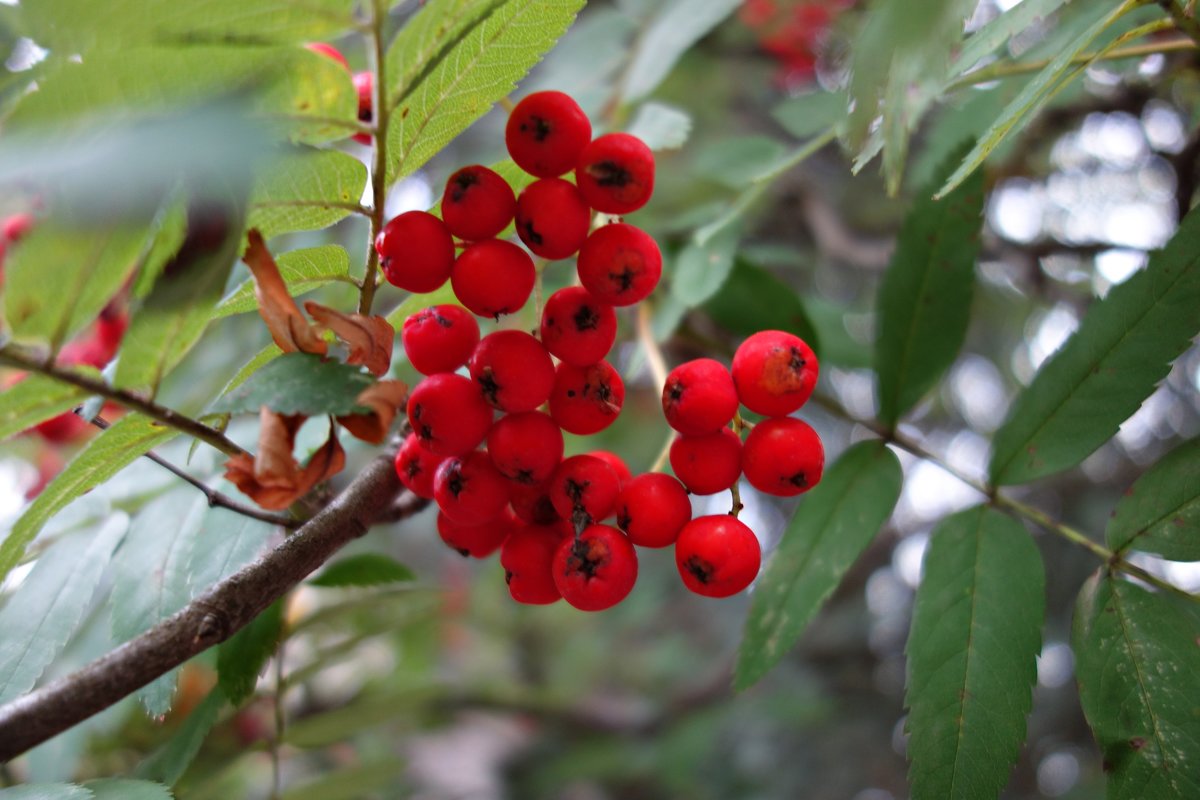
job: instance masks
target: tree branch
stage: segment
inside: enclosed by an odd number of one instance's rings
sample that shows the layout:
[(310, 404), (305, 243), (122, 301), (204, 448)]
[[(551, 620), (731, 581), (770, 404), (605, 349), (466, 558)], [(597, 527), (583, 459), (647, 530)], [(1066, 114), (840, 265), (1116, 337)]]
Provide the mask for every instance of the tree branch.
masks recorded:
[[(376, 457), (343, 492), (293, 535), (249, 565), (209, 589), (171, 617), (81, 669), (0, 708), (0, 762), (5, 762), (110, 706), (203, 651), (226, 640), (321, 565), (348, 542), (364, 534), (382, 510), (390, 507), (401, 489), (389, 452)], [(425, 506), (426, 501), (406, 494), (411, 515)]]

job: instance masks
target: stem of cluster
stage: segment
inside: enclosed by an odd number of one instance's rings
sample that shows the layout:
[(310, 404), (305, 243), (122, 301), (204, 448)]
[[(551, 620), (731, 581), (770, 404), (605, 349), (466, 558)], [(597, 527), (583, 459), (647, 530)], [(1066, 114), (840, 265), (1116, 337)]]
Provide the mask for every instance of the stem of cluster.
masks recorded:
[(386, 6), (379, 0), (372, 0), (372, 16), (367, 37), (370, 68), (374, 74), (372, 85), (373, 160), (370, 178), (372, 189), (372, 206), (370, 216), (370, 239), (367, 249), (367, 261), (360, 298), (358, 313), (365, 315), (370, 314), (376, 288), (379, 263), (379, 256), (374, 244), (385, 223), (385, 210), (387, 195), (387, 140), (390, 111), (387, 100), (389, 96), (386, 77), (386, 45), (383, 28), (387, 17)]

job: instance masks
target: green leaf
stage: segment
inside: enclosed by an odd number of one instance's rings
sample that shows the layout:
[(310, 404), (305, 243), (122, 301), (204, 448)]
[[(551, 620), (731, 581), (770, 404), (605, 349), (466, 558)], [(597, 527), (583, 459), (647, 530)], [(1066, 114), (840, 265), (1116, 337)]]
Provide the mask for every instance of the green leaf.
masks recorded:
[(967, 39), (954, 61), (949, 74), (957, 76), (965, 73), (1006, 43), (1015, 35), (1022, 32), (1040, 20), (1048, 17), (1070, 0), (1023, 0), (986, 24)]
[(0, 611), (0, 705), (7, 703), (29, 691), (76, 631), (113, 553), (127, 530), (129, 521), (126, 515), (117, 512), (83, 542), (80, 534), (62, 539), (39, 556), (30, 574)]
[(267, 345), (250, 359), (230, 380), (222, 390), (221, 395), (229, 393), (241, 385), (264, 366), (282, 355), (283, 351), (276, 344), (272, 343)]
[(900, 231), (897, 247), (879, 290), (875, 364), (879, 382), (880, 420), (891, 428), (934, 385), (956, 357), (966, 335), (974, 286), (974, 269), (980, 246), (979, 236), (985, 196), (983, 177), (979, 174), (943, 200), (932, 200), (929, 191), (920, 192)]
[[(19, 382), (5, 389), (0, 395), (0, 442), (37, 424), (79, 406), (89, 395), (86, 391), (51, 378), (30, 373)], [(94, 379), (100, 374), (93, 369), (86, 367), (74, 367), (76, 371)]]
[(390, 105), (395, 105), (398, 99), (409, 91), (412, 85), (444, 57), (447, 50), (460, 42), (465, 32), (475, 27), (481, 19), (504, 0), (441, 0), (441, 2), (425, 3), (396, 36), (386, 55), (387, 85), (391, 92)]
[(214, 405), (215, 412), (257, 413), (262, 406), (285, 415), (317, 416), (325, 414), (340, 416), (368, 411), (355, 403), (359, 393), (374, 383), (374, 378), (360, 368), (311, 354), (295, 352), (282, 355), (266, 364), (240, 386), (218, 400)]
[(253, 694), (259, 677), (277, 647), (283, 628), (283, 605), (278, 599), (245, 627), (219, 647), (217, 657), (218, 678), (221, 690), (233, 705), (238, 706)]
[(653, 151), (681, 149), (686, 142), (691, 132), (692, 122), (691, 116), (679, 109), (656, 102), (647, 102), (640, 107), (627, 132), (642, 140)]
[(90, 791), (80, 786), (62, 783), (50, 784), (24, 785), (0, 790), (0, 800), (91, 800), (94, 796)]
[(830, 92), (816, 91), (790, 98), (782, 102), (772, 110), (772, 117), (789, 133), (796, 138), (805, 139), (820, 133), (836, 123), (846, 111), (847, 99), (843, 94)]
[(132, 289), (133, 297), (140, 300), (149, 294), (169, 262), (179, 251), (187, 237), (187, 200), (183, 193), (179, 192), (165, 202), (154, 219), (152, 239)]
[(261, 171), (251, 197), (247, 228), (257, 228), (266, 239), (288, 232), (323, 229), (348, 216), (360, 202), (367, 179), (367, 169), (361, 162), (342, 152), (331, 150), (296, 149), (279, 156)]
[(1108, 440), (1168, 373), (1170, 362), (1183, 352), (1200, 329), (1200, 212), (1194, 211), (1188, 215), (1164, 250), (1152, 254), (1147, 267), (1094, 303), (1071, 338), (1043, 366), (1011, 408), (1007, 419), (995, 435), (989, 471), (992, 483), (1003, 486), (1025, 482), (1072, 467)]
[(515, 85), (560, 38), (583, 5), (583, 0), (502, 0), (489, 13), (458, 32), (449, 47), (443, 48), (412, 82), (404, 87), (393, 110), (387, 134), (388, 183), (413, 173), (493, 105), (513, 91)]
[(704, 309), (717, 323), (731, 333), (747, 336), (762, 330), (784, 330), (800, 336), (820, 357), (821, 353), (819, 338), (796, 291), (768, 271), (741, 259), (737, 259), (727, 280), (721, 289), (706, 302)]
[(686, 51), (729, 16), (740, 4), (740, 0), (669, 0), (659, 7), (654, 18), (643, 24), (638, 43), (627, 69), (621, 90), (624, 102), (633, 102), (650, 94), (667, 76), (675, 64)]
[(852, 369), (863, 369), (872, 367), (872, 353), (869, 346), (850, 334), (850, 330), (847, 325), (847, 318), (853, 314), (850, 310), (815, 296), (806, 298), (805, 307), (809, 317), (817, 331), (821, 362)]
[(178, 435), (177, 431), (136, 413), (130, 413), (94, 438), (87, 446), (43, 491), (26, 510), (0, 545), (0, 581), (21, 560), (27, 546), (50, 518), (72, 500), (107, 480), (150, 449)]
[(671, 296), (687, 308), (696, 307), (715, 295), (725, 283), (733, 268), (734, 257), (739, 241), (739, 231), (734, 227), (729, 227), (713, 236), (703, 245), (690, 241), (677, 256), (670, 282)]
[(1196, 676), (1200, 674), (1200, 652), (1197, 623), (1163, 595), (1150, 593), (1122, 580), (1097, 575), (1084, 586), (1077, 605), (1072, 639), (1081, 704), (1103, 754), (1110, 800), (1176, 799), (1187, 800), (1200, 796), (1200, 716), (1197, 712)]
[(135, 772), (138, 777), (172, 786), (179, 780), (195, 757), (225, 704), (225, 699), (219, 687), (215, 687), (193, 710), (167, 742), (158, 750), (139, 765)]
[(394, 786), (405, 768), (404, 762), (396, 757), (332, 771), (308, 783), (290, 788), (281, 795), (281, 800), (357, 800), (387, 787)]
[(754, 684), (784, 657), (849, 569), (889, 517), (899, 497), (903, 477), (897, 457), (879, 441), (862, 442), (847, 450), (808, 494), (763, 573), (755, 592), (734, 671), (734, 686), (740, 691)]
[[(299, 296), (332, 282), (339, 281), (357, 285), (349, 275), (349, 256), (343, 247), (336, 245), (323, 245), (318, 247), (306, 248), (287, 252), (276, 258), (282, 278), (293, 296)], [(226, 296), (213, 312), (212, 317), (219, 318), (235, 314), (256, 311), (258, 307), (253, 280), (247, 280)]]
[(168, 789), (160, 783), (122, 778), (107, 778), (85, 782), (84, 787), (93, 793), (94, 800), (172, 800), (172, 795)]
[(694, 166), (696, 172), (729, 188), (739, 189), (753, 182), (754, 178), (771, 168), (783, 158), (788, 149), (784, 144), (767, 136), (749, 135), (729, 139), (712, 144), (698, 154)]
[(948, 517), (934, 529), (924, 561), (924, 574), (916, 595), (913, 623), (907, 646), (908, 674), (906, 696), (911, 788), (913, 797), (996, 797), (1005, 786), (1026, 734), (1026, 716), (1030, 710), (1045, 607), (1045, 576), (1039, 550), (1019, 523), (987, 507), (975, 507)]
[(312, 585), (324, 587), (372, 586), (398, 582), (406, 582), (415, 580), (415, 576), (411, 569), (386, 555), (370, 553), (366, 553), (347, 557), (329, 565), (317, 576), (307, 581)]
[(1172, 451), (1139, 478), (1125, 493), (1114, 511), (1106, 532), (1108, 546), (1119, 553), (1131, 549), (1158, 554), (1170, 560), (1185, 561), (1200, 561), (1200, 439), (1193, 439)]

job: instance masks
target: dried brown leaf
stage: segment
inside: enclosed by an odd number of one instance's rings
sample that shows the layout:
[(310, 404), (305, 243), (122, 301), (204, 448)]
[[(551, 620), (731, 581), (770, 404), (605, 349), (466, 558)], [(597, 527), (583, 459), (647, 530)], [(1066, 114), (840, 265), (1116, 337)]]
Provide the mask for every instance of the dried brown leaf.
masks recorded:
[(354, 437), (372, 444), (382, 444), (397, 414), (404, 406), (407, 399), (408, 389), (405, 383), (395, 380), (384, 380), (376, 383), (361, 392), (356, 399), (357, 404), (372, 409), (371, 413), (340, 416), (338, 420)]
[(365, 366), (376, 376), (383, 376), (389, 370), (395, 332), (386, 319), (380, 316), (366, 316), (359, 314), (346, 314), (309, 300), (304, 305), (310, 316), (319, 324), (333, 331), (336, 336), (347, 344), (350, 352), (346, 363)]
[(248, 245), (242, 259), (251, 270), (255, 283), (255, 291), (260, 313), (270, 332), (275, 343), (285, 352), (302, 352), (323, 355), (327, 352), (327, 344), (321, 337), (318, 331), (303, 315), (290, 294), (275, 261), (257, 230), (251, 229), (248, 233)]
[(239, 490), (263, 508), (273, 510), (283, 510), (305, 495), (319, 482), (339, 472), (345, 465), (345, 455), (336, 437), (336, 427), (331, 428), (329, 439), (309, 460), (302, 469), (293, 454), (296, 433), (307, 417), (299, 415), (284, 416), (263, 407), (260, 412), (260, 430), (257, 455), (252, 458), (246, 454), (236, 455), (226, 462), (226, 478), (236, 485)]

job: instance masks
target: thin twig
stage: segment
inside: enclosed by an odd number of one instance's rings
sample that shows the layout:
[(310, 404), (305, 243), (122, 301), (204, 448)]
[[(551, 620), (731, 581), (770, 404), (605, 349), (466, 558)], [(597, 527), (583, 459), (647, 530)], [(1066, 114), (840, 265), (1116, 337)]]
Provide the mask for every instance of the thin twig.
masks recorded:
[(282, 776), (280, 751), (285, 731), (284, 695), (287, 689), (284, 673), (284, 659), (287, 633), (285, 621), (275, 652), (275, 690), (273, 696), (273, 711), (274, 731), (269, 743), (269, 747), (272, 769), (272, 781), (271, 800), (280, 800), (282, 785)]
[(372, 97), (373, 160), (371, 174), (373, 208), (370, 213), (370, 240), (367, 247), (367, 262), (360, 295), (358, 314), (370, 315), (377, 284), (377, 275), (379, 268), (379, 255), (374, 245), (385, 224), (387, 189), (387, 143), (390, 109), (386, 99), (388, 95), (386, 61), (386, 43), (383, 29), (387, 18), (386, 10), (381, 0), (371, 0), (372, 14), (369, 30), (367, 34), (370, 68), (374, 74)]
[(1188, 15), (1184, 7), (1180, 6), (1176, 0), (1158, 0), (1158, 5), (1166, 11), (1178, 29), (1189, 36), (1195, 44), (1200, 44), (1200, 23), (1193, 17)]

